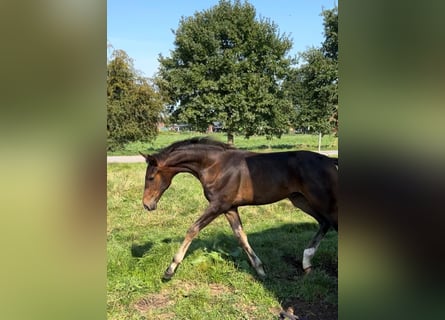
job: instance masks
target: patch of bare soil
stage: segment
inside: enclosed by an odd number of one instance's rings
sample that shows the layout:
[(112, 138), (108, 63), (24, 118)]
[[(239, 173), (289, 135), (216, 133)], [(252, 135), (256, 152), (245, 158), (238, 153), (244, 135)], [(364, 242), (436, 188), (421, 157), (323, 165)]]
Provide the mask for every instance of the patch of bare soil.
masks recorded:
[(299, 299), (294, 299), (290, 302), (286, 304), (286, 315), (282, 313), (280, 319), (305, 320), (338, 320), (338, 310), (337, 305), (334, 305), (323, 302), (315, 302), (309, 303)]
[[(144, 314), (158, 309), (162, 309), (167, 307), (175, 303), (175, 299), (172, 295), (169, 289), (166, 288), (157, 293), (150, 294), (134, 303), (134, 308), (140, 312)], [(185, 281), (177, 281), (175, 284), (175, 291), (180, 291), (184, 297), (188, 296), (196, 289), (197, 285), (193, 283)], [(224, 293), (230, 292), (230, 288), (220, 284), (209, 284), (208, 286), (211, 296), (216, 296), (220, 295)], [(175, 315), (167, 313), (156, 319), (173, 319)]]
[[(287, 302), (282, 305), (283, 308), (280, 319), (289, 319), (293, 320), (297, 319), (302, 320), (338, 320), (338, 305), (333, 305), (322, 300), (310, 302), (305, 301), (298, 298), (290, 298)], [(301, 261), (289, 256), (284, 256), (283, 259), (286, 263), (290, 265), (294, 271), (299, 276), (304, 276), (304, 272), (301, 267)], [(330, 276), (338, 279), (338, 264), (331, 263), (315, 266), (318, 268), (322, 269)]]
[(134, 304), (134, 308), (141, 312), (146, 312), (152, 309), (162, 308), (166, 306), (171, 305), (173, 302), (169, 297), (167, 294), (158, 293), (156, 294), (151, 294), (141, 299)]
[[(338, 320), (338, 310), (337, 305), (333, 305), (322, 301), (309, 302), (296, 298), (292, 298), (283, 305), (285, 314), (282, 311), (280, 319), (303, 320)], [(134, 308), (143, 314), (150, 314), (156, 310), (159, 311), (175, 303), (175, 298), (167, 288), (158, 293), (149, 294), (133, 304)], [(181, 290), (182, 296), (187, 297), (196, 289), (197, 285), (193, 283), (185, 281), (177, 281), (175, 291)], [(229, 287), (219, 284), (209, 284), (210, 295), (217, 296), (232, 291)], [(152, 318), (161, 320), (166, 319), (174, 319), (175, 313), (167, 312)], [(280, 309), (274, 308), (270, 313), (280, 315)], [(251, 307), (251, 312), (255, 311), (255, 307)], [(245, 305), (242, 309), (246, 309)]]
[[(163, 293), (159, 293), (155, 294), (151, 294), (141, 299), (134, 304), (134, 308), (144, 315), (149, 314), (153, 311), (157, 309), (161, 309), (172, 304), (173, 302), (167, 294)], [(167, 320), (174, 319), (175, 314), (170, 312), (165, 312), (161, 314), (157, 315), (150, 316), (154, 320)]]

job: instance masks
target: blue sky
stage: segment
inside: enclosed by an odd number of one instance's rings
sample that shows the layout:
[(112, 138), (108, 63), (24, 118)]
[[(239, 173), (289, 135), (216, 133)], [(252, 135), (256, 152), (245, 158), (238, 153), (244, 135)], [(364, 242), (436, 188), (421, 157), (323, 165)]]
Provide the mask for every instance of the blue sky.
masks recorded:
[[(107, 0), (107, 41), (116, 49), (122, 49), (133, 59), (135, 68), (148, 77), (154, 76), (158, 68), (158, 54), (168, 56), (173, 48), (174, 36), (171, 30), (176, 30), (181, 17), (191, 16), (197, 11), (208, 9), (217, 4), (219, 0), (194, 0), (190, 1), (182, 0)], [(257, 17), (269, 18), (278, 25), (281, 34), (286, 33), (293, 41), (293, 47), (289, 54), (292, 56), (312, 46), (319, 46), (323, 39), (323, 21), (320, 15), (322, 9), (332, 9), (338, 2), (334, 0), (248, 0), (256, 9)]]

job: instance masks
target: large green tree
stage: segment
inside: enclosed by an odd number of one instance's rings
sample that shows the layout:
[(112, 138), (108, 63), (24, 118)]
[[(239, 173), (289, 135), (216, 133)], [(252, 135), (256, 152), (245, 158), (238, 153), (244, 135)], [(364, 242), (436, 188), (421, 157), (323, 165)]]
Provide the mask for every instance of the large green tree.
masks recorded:
[(169, 57), (159, 56), (160, 67), (158, 75), (158, 84), (164, 95), (169, 97), (170, 110), (177, 119), (191, 124), (200, 130), (204, 130), (213, 122), (221, 122), (226, 130), (229, 143), (233, 143), (234, 133), (240, 133), (248, 137), (254, 134), (270, 136), (279, 136), (289, 129), (289, 115), (292, 107), (282, 90), (282, 82), (289, 70), (291, 61), (286, 55), (293, 44), (286, 35), (280, 35), (277, 25), (266, 19), (257, 20), (255, 8), (247, 2), (221, 0), (216, 6), (182, 19), (175, 33), (174, 49)]
[(313, 131), (325, 134), (338, 131), (338, 10), (337, 7), (330, 10), (323, 10), (322, 15), (324, 19), (324, 33), (325, 39), (320, 48), (311, 48), (301, 54), (300, 57), (302, 64), (291, 72), (284, 85), (290, 94), (296, 111), (295, 126), (309, 128)]
[(153, 88), (148, 79), (141, 76), (134, 69), (132, 60), (124, 50), (114, 50), (111, 57), (107, 65), (107, 126), (108, 148), (110, 150), (120, 147), (126, 143), (132, 141), (142, 140), (149, 141), (155, 138), (157, 134), (157, 125), (163, 106), (161, 97)]

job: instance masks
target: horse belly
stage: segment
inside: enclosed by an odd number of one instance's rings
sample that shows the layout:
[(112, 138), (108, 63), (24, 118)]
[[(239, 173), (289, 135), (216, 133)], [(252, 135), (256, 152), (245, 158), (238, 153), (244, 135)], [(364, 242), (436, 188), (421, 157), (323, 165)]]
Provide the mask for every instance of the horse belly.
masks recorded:
[(274, 189), (264, 190), (261, 192), (257, 192), (254, 197), (254, 200), (255, 204), (268, 204), (276, 202), (289, 197), (290, 194), (287, 188), (272, 188)]
[(238, 205), (257, 205), (268, 204), (276, 202), (283, 199), (287, 198), (291, 192), (289, 190), (287, 184), (278, 184), (272, 185), (265, 183), (256, 183), (249, 178), (249, 181), (239, 185), (240, 186), (237, 198)]

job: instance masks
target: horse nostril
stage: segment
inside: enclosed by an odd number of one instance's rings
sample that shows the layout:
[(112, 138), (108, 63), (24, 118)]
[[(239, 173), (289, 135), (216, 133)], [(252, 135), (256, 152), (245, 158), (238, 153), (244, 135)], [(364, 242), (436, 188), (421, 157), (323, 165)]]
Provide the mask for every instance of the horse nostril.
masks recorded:
[(156, 202), (151, 202), (151, 203), (147, 205), (148, 204), (143, 203), (143, 206), (146, 210), (151, 211), (155, 210), (157, 206)]

